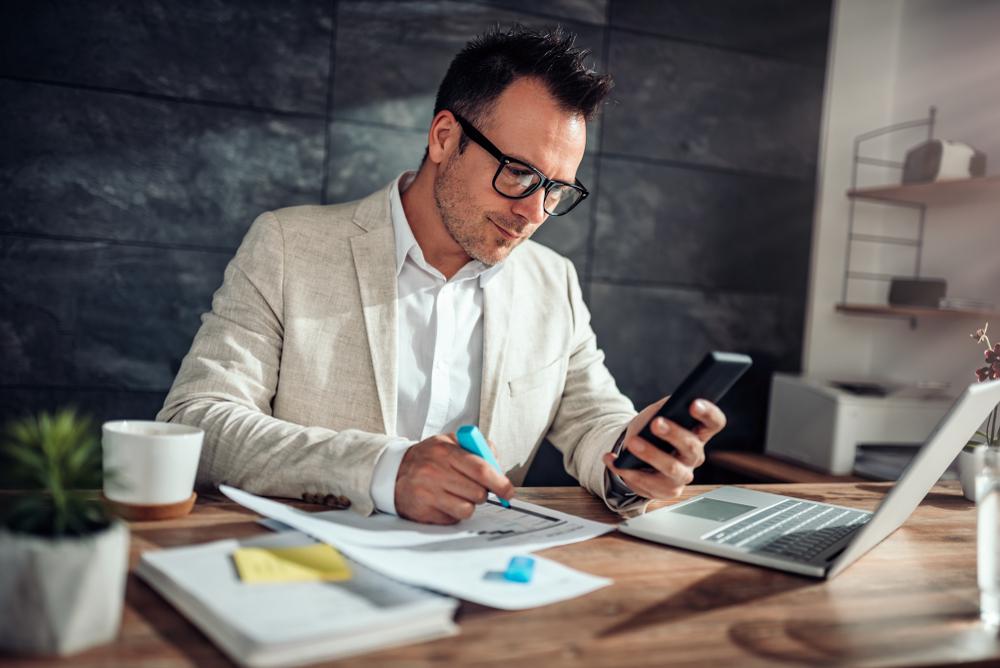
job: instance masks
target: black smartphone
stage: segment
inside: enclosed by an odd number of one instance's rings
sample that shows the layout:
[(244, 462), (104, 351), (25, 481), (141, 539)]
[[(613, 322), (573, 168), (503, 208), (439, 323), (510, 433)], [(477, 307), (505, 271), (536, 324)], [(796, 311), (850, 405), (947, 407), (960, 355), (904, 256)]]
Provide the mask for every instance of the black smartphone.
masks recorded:
[[(661, 416), (690, 431), (699, 423), (690, 414), (690, 404), (697, 399), (704, 399), (714, 403), (718, 402), (752, 364), (751, 358), (744, 354), (721, 352), (710, 352), (682, 382), (655, 415)], [(624, 448), (615, 462), (616, 467), (622, 469), (649, 468), (648, 464)], [(672, 445), (652, 433), (648, 422), (639, 435), (644, 439), (664, 451), (672, 454), (677, 451)]]

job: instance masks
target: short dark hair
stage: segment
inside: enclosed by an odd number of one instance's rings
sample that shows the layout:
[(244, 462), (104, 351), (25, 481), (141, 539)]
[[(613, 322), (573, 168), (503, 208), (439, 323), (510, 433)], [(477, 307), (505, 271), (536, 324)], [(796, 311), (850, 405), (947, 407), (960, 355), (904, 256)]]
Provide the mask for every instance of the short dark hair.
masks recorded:
[[(561, 27), (540, 32), (527, 29), (515, 22), (510, 29), (504, 30), (498, 25), (468, 42), (452, 61), (437, 93), (434, 116), (443, 110), (453, 111), (477, 126), (488, 118), (500, 96), (511, 84), (522, 78), (534, 78), (544, 85), (552, 95), (561, 109), (569, 113), (578, 113), (588, 121), (592, 120), (614, 85), (610, 75), (599, 75), (583, 63), (590, 49), (574, 49), (575, 33), (563, 34)], [(461, 153), (468, 144), (469, 139), (463, 134), (458, 147)]]

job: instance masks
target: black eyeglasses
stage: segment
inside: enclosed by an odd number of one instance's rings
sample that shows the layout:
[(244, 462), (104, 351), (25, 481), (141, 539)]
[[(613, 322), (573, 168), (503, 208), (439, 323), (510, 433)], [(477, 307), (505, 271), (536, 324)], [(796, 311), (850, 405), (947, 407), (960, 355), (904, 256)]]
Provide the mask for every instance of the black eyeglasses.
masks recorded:
[(505, 155), (470, 123), (460, 116), (452, 112), (468, 137), (498, 160), (500, 164), (493, 180), (493, 187), (501, 195), (510, 199), (522, 199), (530, 196), (540, 188), (544, 188), (545, 194), (543, 208), (546, 214), (553, 216), (565, 215), (589, 195), (589, 191), (577, 180), (575, 185), (549, 179), (532, 166)]

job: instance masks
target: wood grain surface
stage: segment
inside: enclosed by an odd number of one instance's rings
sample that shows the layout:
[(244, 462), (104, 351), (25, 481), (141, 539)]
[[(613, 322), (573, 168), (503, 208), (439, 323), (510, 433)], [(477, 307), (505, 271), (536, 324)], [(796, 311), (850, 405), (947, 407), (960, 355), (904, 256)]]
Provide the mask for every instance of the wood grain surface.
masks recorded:
[[(580, 598), (532, 610), (509, 612), (463, 602), (458, 614), (460, 636), (365, 655), (328, 664), (348, 668), (443, 666), (523, 667), (596, 666), (636, 667), (649, 666), (821, 666), (1000, 665), (1000, 640), (979, 622), (975, 564), (975, 508), (952, 482), (936, 486), (905, 525), (833, 580), (825, 582), (648, 543), (616, 532), (581, 543), (547, 550), (539, 553), (580, 570), (614, 579), (614, 585)], [(135, 575), (129, 574), (121, 635), (116, 642), (64, 659), (0, 656), (2, 666), (154, 666), (162, 668), (229, 666), (233, 665), (195, 628)], [(143, 551), (267, 532), (256, 523), (258, 516), (217, 494), (201, 494), (192, 514), (182, 519), (132, 523), (132, 566)], [(837, 483), (825, 484), (752, 485), (747, 487), (864, 509), (875, 509), (890, 485), (883, 483)], [(518, 498), (597, 521), (614, 523), (618, 518), (580, 488), (520, 488)], [(682, 498), (702, 493), (711, 486), (692, 486)], [(319, 510), (324, 508), (291, 501), (296, 507)]]

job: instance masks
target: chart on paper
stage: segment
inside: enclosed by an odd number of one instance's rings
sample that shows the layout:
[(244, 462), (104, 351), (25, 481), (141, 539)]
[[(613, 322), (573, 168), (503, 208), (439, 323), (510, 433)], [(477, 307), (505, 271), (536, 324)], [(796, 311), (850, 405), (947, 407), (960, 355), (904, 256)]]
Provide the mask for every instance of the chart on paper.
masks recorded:
[(544, 509), (526, 508), (514, 502), (510, 508), (504, 508), (492, 499), (477, 507), (473, 517), (461, 523), (462, 530), (473, 534), (445, 541), (436, 542), (412, 548), (417, 551), (449, 551), (514, 546), (529, 546), (541, 541), (558, 540), (562, 537), (570, 538), (575, 532), (584, 532), (585, 526), (545, 513)]
[[(497, 502), (491, 499), (484, 504), (478, 507), (474, 515), (465, 527), (466, 530), (474, 531), (479, 535), (498, 538), (509, 535), (551, 530), (558, 526), (567, 524), (566, 520), (561, 519), (532, 510), (526, 508), (513, 506), (505, 508)], [(476, 528), (477, 523), (487, 524), (486, 528), (480, 529)]]

